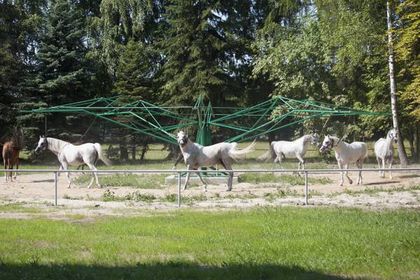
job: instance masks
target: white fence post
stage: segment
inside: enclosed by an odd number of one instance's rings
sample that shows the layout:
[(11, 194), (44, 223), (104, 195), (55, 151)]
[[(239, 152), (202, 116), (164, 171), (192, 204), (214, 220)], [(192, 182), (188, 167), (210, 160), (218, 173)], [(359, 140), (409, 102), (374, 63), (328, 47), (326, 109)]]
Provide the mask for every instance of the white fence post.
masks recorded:
[(178, 174), (178, 207), (181, 207), (181, 172), (178, 172), (177, 176)]
[(54, 201), (54, 205), (57, 206), (58, 204), (58, 173), (56, 170), (54, 173), (54, 186), (55, 190)]
[(305, 192), (304, 190), (305, 196), (305, 205), (308, 205), (308, 196), (309, 192), (308, 183), (308, 173), (305, 169), (304, 173), (305, 185)]

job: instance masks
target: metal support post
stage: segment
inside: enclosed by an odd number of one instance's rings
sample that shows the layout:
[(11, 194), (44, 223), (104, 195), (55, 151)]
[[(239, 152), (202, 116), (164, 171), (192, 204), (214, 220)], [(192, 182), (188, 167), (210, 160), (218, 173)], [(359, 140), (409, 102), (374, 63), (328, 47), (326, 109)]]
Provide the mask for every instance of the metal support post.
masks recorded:
[(308, 197), (309, 193), (308, 182), (308, 172), (306, 171), (304, 171), (305, 187), (304, 193), (305, 195), (305, 205), (308, 205)]
[(55, 190), (54, 201), (54, 205), (57, 206), (58, 204), (58, 177), (58, 173), (56, 170), (54, 173), (54, 184)]
[(178, 172), (178, 207), (181, 207), (181, 172)]

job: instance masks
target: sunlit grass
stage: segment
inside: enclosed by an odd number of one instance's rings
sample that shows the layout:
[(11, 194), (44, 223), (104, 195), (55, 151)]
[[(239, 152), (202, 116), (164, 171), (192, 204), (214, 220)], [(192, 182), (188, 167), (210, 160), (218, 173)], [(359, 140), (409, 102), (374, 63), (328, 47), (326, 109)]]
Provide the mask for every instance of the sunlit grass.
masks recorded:
[[(298, 185), (305, 185), (304, 177), (296, 175), (278, 175), (271, 173), (264, 173), (266, 174), (258, 173), (244, 173), (239, 176), (239, 182), (245, 182), (258, 184), (259, 183), (266, 183), (270, 182), (277, 183), (281, 183), (293, 186)], [(319, 178), (313, 178), (309, 177), (308, 180), (310, 184), (328, 184), (334, 182), (329, 178), (325, 177)]]
[[(160, 174), (144, 174), (140, 175), (134, 174), (115, 174), (111, 175), (104, 175), (100, 176), (100, 181), (102, 186), (106, 187), (107, 186), (117, 187), (124, 186), (137, 188), (142, 189), (158, 189), (163, 187), (166, 174)], [(74, 182), (79, 185), (87, 185), (92, 178), (91, 174), (86, 174), (77, 177)]]
[(183, 211), (148, 215), (132, 218), (106, 218), (84, 222), (82, 215), (67, 215), (69, 221), (0, 219), (0, 279), (206, 279), (335, 279), (350, 278), (377, 279), (417, 279), (420, 267), (419, 246), (420, 217), (417, 211), (404, 210), (375, 212), (352, 209), (322, 208), (260, 208), (255, 210), (211, 212)]

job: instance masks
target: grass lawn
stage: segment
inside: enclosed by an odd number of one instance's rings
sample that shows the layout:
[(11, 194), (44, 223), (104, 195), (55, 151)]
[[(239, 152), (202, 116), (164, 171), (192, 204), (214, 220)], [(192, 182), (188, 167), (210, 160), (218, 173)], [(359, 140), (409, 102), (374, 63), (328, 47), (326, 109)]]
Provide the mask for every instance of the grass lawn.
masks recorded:
[(132, 218), (107, 217), (87, 222), (79, 217), (65, 221), (0, 219), (0, 279), (295, 279), (344, 279), (348, 278), (381, 279), (418, 279), (420, 275), (420, 213), (414, 210), (374, 211), (334, 208), (259, 208), (252, 210), (237, 210), (213, 212), (203, 212), (187, 210), (164, 213), (147, 213), (143, 216)]

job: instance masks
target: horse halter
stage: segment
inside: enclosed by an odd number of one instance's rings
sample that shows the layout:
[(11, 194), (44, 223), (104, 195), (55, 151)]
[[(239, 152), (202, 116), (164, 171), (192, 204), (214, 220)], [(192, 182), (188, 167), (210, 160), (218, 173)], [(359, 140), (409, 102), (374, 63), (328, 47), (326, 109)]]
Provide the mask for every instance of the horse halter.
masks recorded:
[(182, 138), (181, 137), (180, 139), (178, 134), (178, 138), (177, 140), (178, 144), (182, 147), (186, 145), (188, 142), (188, 135), (184, 134), (183, 133)]
[[(334, 146), (334, 142), (335, 142), (333, 138), (328, 137), (328, 139), (327, 143), (323, 143), (320, 149), (321, 154), (322, 153), (328, 150), (333, 148)], [(336, 143), (338, 144), (341, 140), (341, 139)]]

